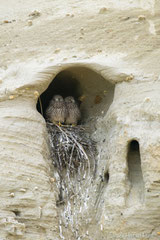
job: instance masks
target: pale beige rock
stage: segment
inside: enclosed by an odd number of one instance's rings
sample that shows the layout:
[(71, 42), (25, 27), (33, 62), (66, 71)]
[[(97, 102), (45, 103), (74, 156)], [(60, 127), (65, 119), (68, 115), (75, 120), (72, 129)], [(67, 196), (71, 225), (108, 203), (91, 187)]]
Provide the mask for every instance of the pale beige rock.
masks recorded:
[[(142, 239), (157, 240), (160, 232), (160, 203), (159, 199), (160, 187), (160, 93), (160, 56), (160, 21), (159, 16), (160, 4), (159, 0), (137, 0), (133, 1), (123, 0), (61, 1), (23, 1), (1, 0), (0, 15), (0, 29), (1, 33), (0, 44), (0, 141), (1, 182), (0, 187), (0, 239), (7, 240), (21, 239), (26, 240), (58, 240), (62, 239), (71, 240), (79, 239), (90, 240)], [(69, 201), (62, 206), (57, 206), (58, 193), (57, 188), (59, 180), (56, 171), (53, 167), (49, 154), (48, 137), (45, 120), (36, 108), (37, 101), (41, 93), (45, 91), (51, 82), (62, 71), (64, 78), (71, 77), (78, 80), (81, 85), (81, 96), (86, 96), (81, 106), (84, 123), (92, 126), (92, 137), (96, 140), (98, 145), (96, 178), (92, 179), (90, 173), (84, 177), (84, 182), (80, 187), (76, 181), (75, 185), (79, 191), (73, 200)], [(129, 142), (135, 139), (139, 144), (139, 152), (133, 148), (129, 149)]]

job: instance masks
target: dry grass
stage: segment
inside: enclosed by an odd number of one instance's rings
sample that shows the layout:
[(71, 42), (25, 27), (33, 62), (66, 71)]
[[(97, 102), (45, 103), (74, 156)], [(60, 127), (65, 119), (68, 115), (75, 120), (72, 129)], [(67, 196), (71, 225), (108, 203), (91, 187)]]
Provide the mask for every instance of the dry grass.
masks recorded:
[[(78, 192), (74, 189), (75, 177), (79, 181), (87, 175), (95, 175), (96, 171), (96, 162), (95, 158), (96, 152), (96, 144), (91, 138), (87, 128), (81, 125), (75, 126), (61, 126), (51, 123), (47, 122), (47, 126), (49, 135), (50, 146), (51, 158), (59, 176), (59, 203), (64, 202), (64, 198), (72, 198)], [(68, 194), (64, 194), (65, 191)]]

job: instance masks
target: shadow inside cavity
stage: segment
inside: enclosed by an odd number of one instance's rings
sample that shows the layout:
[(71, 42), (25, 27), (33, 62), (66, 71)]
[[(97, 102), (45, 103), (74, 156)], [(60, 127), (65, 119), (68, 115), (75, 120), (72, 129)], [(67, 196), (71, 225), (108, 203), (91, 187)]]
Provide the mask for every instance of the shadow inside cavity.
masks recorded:
[(130, 185), (130, 192), (128, 197), (128, 201), (127, 201), (129, 206), (133, 205), (138, 202), (141, 203), (143, 202), (144, 194), (144, 185), (142, 172), (141, 165), (140, 147), (138, 141), (134, 140), (133, 139), (130, 143), (129, 142), (127, 159), (128, 163), (128, 178)]
[(81, 112), (82, 116), (82, 124), (92, 121), (95, 121), (99, 117), (104, 115), (107, 111), (109, 107), (112, 102), (114, 94), (114, 85), (105, 79), (100, 75), (94, 71), (85, 67), (72, 67), (58, 73), (56, 77), (52, 81), (46, 90), (41, 94), (40, 98), (41, 102), (41, 106), (39, 100), (37, 104), (37, 109), (41, 114), (41, 107), (45, 118), (45, 112), (48, 106), (50, 101), (54, 95), (58, 94), (63, 96), (64, 98), (68, 96), (73, 96), (76, 100), (80, 107)]

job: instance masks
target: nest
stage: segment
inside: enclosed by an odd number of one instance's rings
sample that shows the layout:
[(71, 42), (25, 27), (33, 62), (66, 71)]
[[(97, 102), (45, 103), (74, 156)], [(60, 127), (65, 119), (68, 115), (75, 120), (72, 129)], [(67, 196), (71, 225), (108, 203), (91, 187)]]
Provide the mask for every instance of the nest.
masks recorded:
[[(53, 159), (53, 163), (56, 168), (61, 172), (65, 169), (69, 169), (70, 172), (76, 172), (80, 166), (91, 168), (90, 164), (94, 165), (94, 173), (96, 170), (96, 164), (95, 160), (96, 148), (96, 143), (91, 139), (87, 130), (84, 126), (80, 125), (76, 126), (69, 126), (65, 125), (61, 127), (52, 123), (47, 122), (47, 126), (49, 134), (51, 157)], [(92, 159), (92, 163), (90, 162)]]
[(68, 126), (66, 125), (61, 127), (55, 124), (47, 122), (47, 127), (49, 135), (50, 147), (51, 156), (53, 163), (55, 167), (55, 175), (57, 187), (59, 191), (59, 196), (57, 202), (57, 206), (58, 206), (76, 197), (82, 191), (81, 186), (87, 183), (87, 184), (91, 182), (95, 175), (96, 171), (96, 157), (95, 159), (96, 151), (96, 144), (91, 138), (89, 132), (87, 128), (81, 125), (75, 126)]
[[(81, 222), (84, 213), (90, 201), (89, 192), (92, 191), (93, 181), (95, 179), (96, 169), (96, 153), (97, 155), (96, 146), (96, 142), (91, 139), (90, 133), (90, 129), (87, 127), (82, 125), (72, 126), (65, 126), (67, 125), (61, 127), (52, 123), (47, 122), (47, 127), (49, 135), (51, 158), (55, 167), (54, 172), (55, 182), (57, 187), (58, 193), (57, 199), (56, 203), (59, 211), (61, 232), (60, 233), (63, 239), (62, 230), (67, 234), (68, 230), (73, 232), (76, 238), (79, 239), (79, 222)], [(82, 208), (85, 206), (85, 209)]]

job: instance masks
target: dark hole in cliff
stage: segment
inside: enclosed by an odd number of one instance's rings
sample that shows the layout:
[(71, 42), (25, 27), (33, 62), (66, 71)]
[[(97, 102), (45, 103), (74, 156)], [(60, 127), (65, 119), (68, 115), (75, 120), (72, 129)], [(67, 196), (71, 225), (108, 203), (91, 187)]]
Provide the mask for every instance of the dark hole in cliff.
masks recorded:
[(73, 96), (77, 102), (79, 104), (82, 116), (81, 121), (82, 124), (86, 123), (89, 121), (95, 121), (99, 117), (106, 113), (113, 99), (114, 91), (114, 85), (110, 83), (110, 82), (106, 80), (100, 75), (94, 71), (85, 67), (71, 67), (65, 70), (64, 70), (57, 74), (57, 75), (52, 81), (46, 90), (42, 93), (40, 97), (41, 101), (41, 106), (39, 100), (37, 104), (37, 109), (41, 114), (41, 108), (43, 109), (43, 115), (45, 118), (45, 112), (48, 106), (50, 101), (54, 95), (62, 95), (62, 97)]
[(109, 172), (107, 171), (104, 175), (105, 182), (108, 183), (109, 181)]
[(133, 201), (142, 201), (143, 199), (144, 184), (143, 179), (141, 164), (140, 147), (138, 141), (134, 140), (133, 140), (129, 143), (128, 148), (128, 158), (127, 156), (128, 164), (128, 178), (130, 182), (130, 188), (131, 186), (130, 193), (130, 199), (131, 197)]
[(139, 154), (139, 145), (138, 141), (134, 140), (133, 139), (130, 143), (129, 147), (129, 151), (134, 152), (138, 152)]
[(21, 213), (20, 211), (16, 209), (16, 210), (11, 211), (15, 214), (16, 217), (18, 217), (22, 214)]

